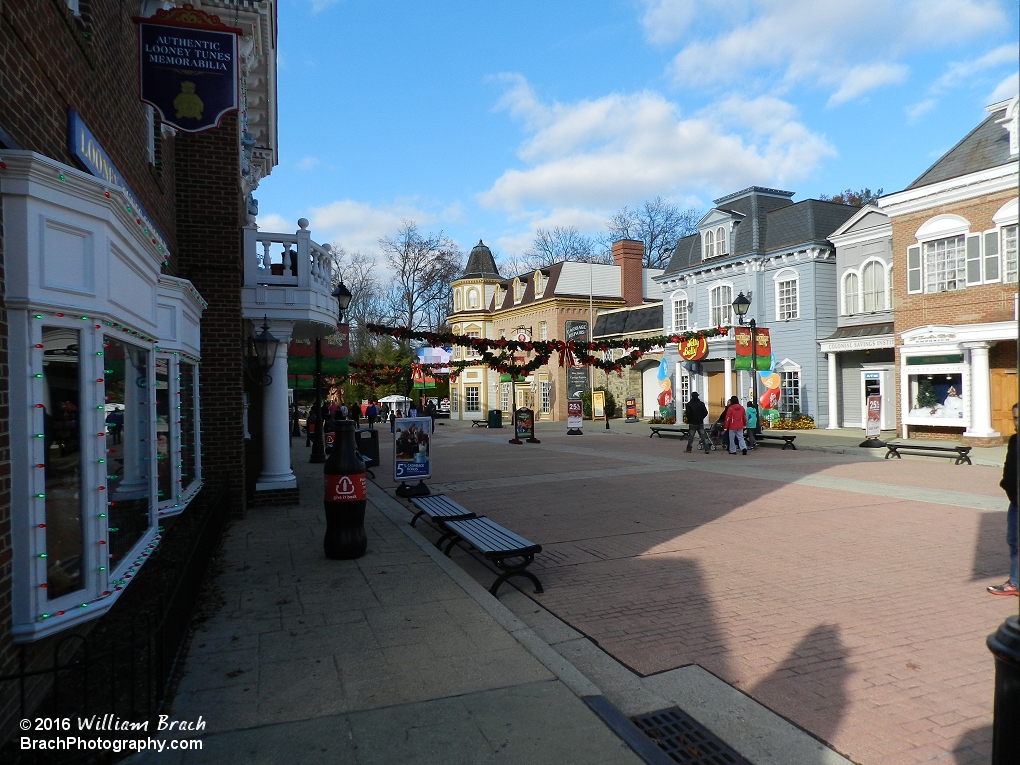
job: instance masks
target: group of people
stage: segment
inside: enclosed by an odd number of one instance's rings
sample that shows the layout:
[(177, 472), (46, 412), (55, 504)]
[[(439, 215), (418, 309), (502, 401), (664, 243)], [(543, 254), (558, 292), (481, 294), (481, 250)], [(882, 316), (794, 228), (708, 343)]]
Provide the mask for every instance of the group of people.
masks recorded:
[[(729, 454), (736, 454), (738, 448), (744, 456), (756, 447), (756, 433), (760, 432), (760, 420), (757, 404), (750, 399), (744, 407), (737, 396), (733, 395), (715, 424), (724, 434)], [(690, 399), (684, 409), (684, 419), (688, 426), (688, 442), (686, 452), (691, 453), (695, 436), (699, 436), (702, 447), (707, 455), (713, 446), (705, 430), (705, 422), (709, 414), (706, 406), (697, 392), (692, 392)]]

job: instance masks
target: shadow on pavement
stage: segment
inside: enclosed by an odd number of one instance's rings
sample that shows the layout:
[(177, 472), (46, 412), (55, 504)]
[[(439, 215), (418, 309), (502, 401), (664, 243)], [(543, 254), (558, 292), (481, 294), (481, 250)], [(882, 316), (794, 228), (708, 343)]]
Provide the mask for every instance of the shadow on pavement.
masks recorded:
[(832, 740), (850, 703), (847, 687), (847, 682), (852, 670), (847, 661), (849, 651), (841, 640), (839, 627), (834, 625), (819, 625), (806, 635), (770, 675), (750, 689), (750, 695), (778, 713), (791, 718), (795, 713), (799, 723), (817, 737), (826, 742)]
[(975, 543), (971, 581), (994, 577), (1003, 577), (1009, 574), (1009, 552), (1006, 543), (1006, 513), (998, 512), (985, 512), (980, 515)]
[(954, 765), (986, 765), (991, 761), (992, 751), (992, 726), (983, 726), (969, 731), (961, 736), (953, 750), (954, 759)]

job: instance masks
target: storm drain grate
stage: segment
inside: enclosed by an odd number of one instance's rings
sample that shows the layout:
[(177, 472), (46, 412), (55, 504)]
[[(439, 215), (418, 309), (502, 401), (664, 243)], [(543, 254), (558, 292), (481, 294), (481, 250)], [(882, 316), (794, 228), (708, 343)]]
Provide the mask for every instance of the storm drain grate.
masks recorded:
[(638, 728), (676, 762), (686, 765), (752, 765), (747, 761), (700, 724), (679, 709), (674, 707), (632, 718)]

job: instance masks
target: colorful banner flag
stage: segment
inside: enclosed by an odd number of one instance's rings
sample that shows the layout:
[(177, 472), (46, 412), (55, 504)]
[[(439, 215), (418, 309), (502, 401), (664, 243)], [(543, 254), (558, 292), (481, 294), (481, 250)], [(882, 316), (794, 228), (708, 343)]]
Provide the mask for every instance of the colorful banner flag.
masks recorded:
[(734, 327), (735, 356), (733, 368), (736, 370), (751, 370), (752, 345), (751, 330), (749, 327)]
[(766, 364), (771, 369), (770, 360), (772, 353), (769, 330), (766, 328), (756, 328), (755, 333), (755, 350), (757, 358), (756, 368), (760, 370), (766, 368)]
[[(335, 334), (321, 337), (321, 374), (328, 376), (346, 376), (348, 372), (349, 338), (347, 325), (341, 325)], [(316, 348), (314, 339), (292, 340), (288, 347), (288, 375), (314, 375), (316, 371)]]

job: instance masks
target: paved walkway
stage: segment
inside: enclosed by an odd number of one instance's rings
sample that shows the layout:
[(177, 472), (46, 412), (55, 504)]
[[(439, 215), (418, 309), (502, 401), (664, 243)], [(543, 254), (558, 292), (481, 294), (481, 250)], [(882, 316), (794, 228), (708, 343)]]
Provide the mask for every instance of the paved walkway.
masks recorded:
[[(451, 422), (437, 428), (433, 489), (545, 546), (536, 569), (546, 587), (545, 595), (527, 595), (574, 635), (548, 639), (629, 715), (652, 710), (662, 695), (654, 680), (701, 668), (864, 765), (893, 765), (938, 759), (968, 765), (988, 762), (994, 665), (983, 639), (1018, 608), (1016, 599), (989, 597), (983, 587), (1006, 576), (1005, 500), (998, 487), (1002, 461), (995, 450), (974, 450), (984, 465), (958, 466), (937, 457), (883, 461), (881, 452), (856, 448), (860, 432), (798, 434), (798, 452), (767, 445), (746, 456), (684, 454), (682, 440), (646, 438), (647, 424), (628, 433), (613, 420), (608, 435), (600, 424), (580, 438), (560, 435), (560, 424), (539, 425), (540, 445), (508, 446), (509, 431), (478, 431)], [(753, 742), (741, 741), (739, 727), (717, 720), (716, 732), (747, 754)], [(616, 669), (603, 668), (581, 645), (595, 646), (617, 662)], [(687, 709), (707, 723), (715, 711)], [(470, 558), (454, 557), (470, 570)]]
[[(636, 765), (641, 761), (537, 655), (562, 674), (563, 659), (450, 561), (437, 562), (431, 544), (378, 509), (389, 500), (376, 488), (367, 513), (368, 555), (356, 561), (328, 561), (323, 554), (322, 465), (307, 465), (308, 453), (295, 438), (294, 460), (303, 492), (300, 506), (252, 510), (228, 531), (216, 586), (226, 603), (196, 632), (172, 709), (175, 720), (206, 721), (202, 751), (150, 753), (133, 760), (156, 765), (222, 763), (354, 763), (362, 765), (405, 763), (522, 763)], [(575, 672), (581, 692), (598, 693)]]

